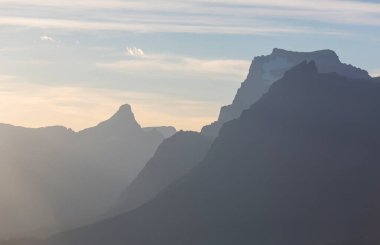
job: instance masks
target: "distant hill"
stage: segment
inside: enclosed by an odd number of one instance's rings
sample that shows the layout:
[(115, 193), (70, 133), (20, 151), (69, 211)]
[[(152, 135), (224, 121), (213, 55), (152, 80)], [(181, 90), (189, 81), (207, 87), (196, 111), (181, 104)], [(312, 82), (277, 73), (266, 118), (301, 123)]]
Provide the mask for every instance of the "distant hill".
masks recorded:
[(221, 108), (218, 120), (210, 125), (203, 127), (202, 134), (212, 137), (216, 137), (219, 133), (220, 129), (224, 123), (237, 118), (240, 117), (241, 113), (261, 98), (269, 89), (272, 84), (283, 76), (286, 71), (305, 60), (308, 61), (314, 60), (320, 72), (324, 73), (333, 72), (349, 78), (358, 79), (370, 79), (368, 72), (350, 65), (345, 64), (340, 61), (338, 56), (333, 50), (323, 50), (311, 52), (297, 52), (274, 48), (272, 54), (265, 56), (259, 56), (254, 59), (251, 65), (248, 76), (239, 89), (231, 105), (228, 105)]
[(288, 72), (256, 103), (239, 118), (225, 124), (203, 161), (188, 174), (171, 185), (150, 202), (135, 210), (99, 223), (57, 235), (44, 242), (49, 245), (125, 245), (153, 245), (179, 244), (183, 245), (238, 244), (286, 245), (305, 244), (378, 244), (380, 240), (379, 230), (380, 182), (378, 175), (380, 171), (380, 96), (380, 84), (373, 79), (354, 81), (334, 73), (320, 74), (314, 62), (304, 62)]
[(168, 138), (172, 136), (177, 132), (176, 128), (175, 128), (171, 126), (162, 126), (160, 127), (145, 127), (142, 129), (146, 132), (156, 131), (163, 135), (166, 138)]
[(113, 117), (96, 126), (77, 133), (63, 127), (52, 127), (32, 129), (0, 124), (0, 153), (1, 157), (0, 172), (0, 239), (32, 235), (42, 235), (85, 224), (95, 221), (115, 205), (124, 189), (137, 175), (151, 157), (164, 138), (162, 134), (156, 131), (144, 131), (136, 121), (129, 105), (123, 105)]

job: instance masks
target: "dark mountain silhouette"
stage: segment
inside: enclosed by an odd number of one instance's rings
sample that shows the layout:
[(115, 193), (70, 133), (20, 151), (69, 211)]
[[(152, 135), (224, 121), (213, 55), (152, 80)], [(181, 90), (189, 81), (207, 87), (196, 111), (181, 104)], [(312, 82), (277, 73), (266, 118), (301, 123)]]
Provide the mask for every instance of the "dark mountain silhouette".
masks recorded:
[(187, 173), (202, 160), (209, 149), (211, 145), (212, 140), (195, 132), (188, 132), (180, 131), (173, 136), (165, 140), (161, 143), (152, 159), (150, 159), (144, 168), (137, 177), (127, 188), (122, 195), (119, 203), (114, 212), (119, 213), (125, 212), (136, 208), (149, 201), (154, 198), (157, 194), (174, 181), (185, 175)]
[(43, 244), (52, 245), (95, 245), (102, 244), (125, 245), (196, 244), (203, 245), (218, 244), (309, 245), (326, 244), (378, 244), (380, 240), (380, 195), (380, 180), (378, 176), (380, 169), (380, 96), (380, 84), (374, 80), (350, 80), (334, 73), (319, 74), (314, 62), (304, 62), (288, 72), (256, 103), (238, 119), (226, 123), (203, 161), (188, 174), (168, 187), (150, 202), (135, 210), (87, 227), (54, 236)]
[(129, 105), (123, 105), (111, 118), (94, 127), (76, 133), (63, 127), (51, 127), (36, 129), (25, 128), (8, 125), (0, 125), (0, 153), (2, 157), (0, 168), (0, 238), (15, 237), (22, 237), (28, 235), (40, 235), (86, 224), (97, 220), (114, 207), (125, 188), (137, 175), (152, 156), (158, 146), (165, 137), (158, 132), (154, 131), (145, 132), (136, 121)]
[[(271, 55), (256, 58), (253, 63), (247, 81), (243, 84), (248, 84), (248, 86), (245, 85), (239, 90), (235, 100), (236, 103), (230, 106), (233, 113), (237, 113), (233, 117), (229, 118), (232, 114), (225, 116), (219, 121), (219, 125), (236, 117), (242, 112), (244, 108), (248, 107), (262, 96), (262, 94), (268, 90), (270, 85), (276, 78), (280, 78), (287, 69), (303, 60), (315, 59), (324, 72), (333, 71), (348, 77), (369, 79), (368, 73), (360, 69), (341, 63), (338, 57), (333, 51), (327, 50), (306, 53), (286, 51), (278, 49), (274, 49)], [(160, 179), (166, 179), (164, 187), (177, 178), (170, 178), (171, 171), (166, 171), (167, 175), (155, 176), (154, 171), (159, 172), (163, 163), (158, 162), (153, 159), (154, 165), (157, 169), (153, 171), (153, 166), (148, 170), (149, 174), (143, 171), (147, 177), (138, 178), (127, 190), (123, 196), (117, 212), (131, 210), (155, 196), (163, 186), (154, 181), (155, 178)], [(182, 159), (176, 155), (175, 161), (180, 162), (186, 162), (185, 165), (176, 164), (177, 167), (182, 166), (189, 166), (183, 169), (182, 175), (186, 173), (196, 163), (185, 153)], [(171, 150), (168, 146), (167, 152), (176, 152), (174, 143)], [(260, 85), (265, 85), (265, 90), (258, 89)], [(149, 189), (154, 190), (150, 194), (146, 193)], [(147, 128), (146, 130), (154, 130), (158, 128)], [(169, 162), (173, 162), (173, 160), (166, 159)], [(183, 150), (188, 151), (185, 147)], [(151, 181), (146, 180), (151, 179)], [(149, 185), (149, 187), (144, 186)]]
[(309, 61), (314, 60), (320, 72), (324, 73), (335, 72), (343, 76), (355, 79), (370, 79), (368, 72), (352, 66), (352, 65), (343, 64), (335, 52), (331, 50), (323, 50), (311, 52), (295, 52), (275, 48), (270, 55), (255, 57), (251, 65), (248, 76), (239, 89), (231, 105), (228, 105), (221, 108), (218, 120), (210, 125), (206, 126), (202, 129), (202, 134), (212, 137), (216, 137), (218, 134), (220, 129), (224, 123), (239, 117), (243, 111), (247, 109), (264, 95), (269, 89), (272, 84), (283, 76), (286, 71), (305, 60)]

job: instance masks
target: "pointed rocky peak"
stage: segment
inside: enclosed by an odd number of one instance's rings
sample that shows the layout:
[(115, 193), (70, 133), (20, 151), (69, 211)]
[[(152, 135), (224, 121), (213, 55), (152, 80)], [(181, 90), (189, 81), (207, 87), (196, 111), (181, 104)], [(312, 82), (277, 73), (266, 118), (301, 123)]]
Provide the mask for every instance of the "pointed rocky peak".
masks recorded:
[(141, 128), (137, 121), (136, 120), (131, 107), (129, 104), (125, 104), (121, 106), (120, 106), (118, 110), (111, 118), (104, 122), (98, 125), (104, 124), (108, 124), (118, 128), (127, 128), (125, 127), (139, 129)]
[(131, 106), (129, 104), (125, 104), (121, 106), (120, 106), (118, 110), (109, 120), (116, 121), (122, 121), (126, 122), (131, 121), (136, 121), (133, 113), (132, 110)]
[(141, 127), (136, 120), (131, 107), (128, 103), (120, 106), (117, 112), (111, 117), (107, 120), (100, 123), (96, 126), (92, 128), (86, 129), (81, 132), (86, 133), (91, 131), (95, 131), (102, 132), (101, 134), (112, 136), (113, 135), (123, 134), (128, 133), (128, 134), (141, 131)]

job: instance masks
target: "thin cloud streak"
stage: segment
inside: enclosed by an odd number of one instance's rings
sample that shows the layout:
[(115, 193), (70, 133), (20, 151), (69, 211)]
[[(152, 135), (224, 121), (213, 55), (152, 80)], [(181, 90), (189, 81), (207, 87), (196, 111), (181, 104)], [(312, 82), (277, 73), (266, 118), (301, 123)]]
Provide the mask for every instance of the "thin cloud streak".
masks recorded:
[(380, 13), (380, 4), (376, 3), (356, 1), (332, 0), (316, 0), (312, 1), (306, 0), (290, 0), (286, 1), (270, 0), (263, 1), (261, 0), (236, 0), (232, 3), (226, 0), (183, 0), (185, 1), (167, 0), (158, 2), (150, 0), (136, 1), (118, 1), (84, 0), (80, 1), (68, 0), (64, 1), (56, 0), (45, 1), (41, 0), (0, 0), (0, 4), (14, 6), (28, 6), (51, 7), (59, 7), (89, 9), (120, 9), (149, 10), (163, 10), (180, 9), (184, 7), (194, 7), (203, 8), (208, 4), (213, 5), (224, 4), (230, 7), (239, 7), (239, 5), (250, 6), (259, 6), (283, 8), (304, 9), (314, 10), (339, 11), (352, 11), (366, 13)]
[(87, 30), (90, 31), (129, 31), (139, 33), (190, 33), (239, 34), (255, 34), (260, 35), (293, 33), (294, 34), (303, 34), (307, 33), (311, 34), (330, 35), (345, 35), (346, 33), (335, 31), (320, 31), (312, 28), (290, 27), (267, 26), (257, 27), (223, 26), (190, 25), (146, 23), (137, 23), (133, 24), (114, 22), (90, 21), (69, 20), (61, 19), (45, 19), (35, 18), (13, 17), (0, 17), (0, 25), (9, 26), (18, 26), (45, 29), (61, 29), (75, 31)]
[(149, 0), (135, 1), (59, 1), (53, 0), (49, 1), (33, 0), (0, 0), (2, 6), (0, 24), (4, 26), (18, 26), (45, 29), (62, 29), (74, 31), (78, 30), (103, 31), (127, 31), (143, 33), (153, 33), (157, 32), (172, 33), (213, 33), (236, 34), (299, 34), (303, 33), (329, 35), (339, 35), (348, 34), (340, 31), (338, 27), (330, 27), (316, 28), (307, 24), (300, 26), (290, 24), (292, 20), (300, 20), (339, 25), (346, 25), (350, 24), (374, 26), (380, 25), (380, 4), (354, 1), (324, 0), (309, 1), (303, 0), (280, 1), (274, 0), (263, 1), (255, 0), (238, 0), (233, 2), (224, 0), (191, 0), (179, 1), (167, 0), (158, 2)]
[(243, 81), (245, 74), (249, 67), (251, 62), (248, 60), (214, 59), (199, 59), (191, 57), (186, 57), (163, 54), (155, 54), (151, 55), (145, 54), (145, 55), (136, 59), (120, 60), (109, 63), (97, 63), (98, 67), (124, 73), (136, 72), (161, 71), (174, 73), (179, 72), (182, 74), (200, 75), (201, 77), (210, 76), (218, 77), (222, 79), (232, 80)]

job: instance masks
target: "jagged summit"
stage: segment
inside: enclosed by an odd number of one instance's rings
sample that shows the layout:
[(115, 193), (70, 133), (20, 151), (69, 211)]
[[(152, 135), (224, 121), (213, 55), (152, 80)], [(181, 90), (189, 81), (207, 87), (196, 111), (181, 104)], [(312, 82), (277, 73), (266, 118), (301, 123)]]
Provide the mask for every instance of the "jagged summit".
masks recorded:
[(97, 126), (83, 130), (79, 133), (87, 133), (91, 131), (93, 132), (96, 131), (106, 137), (128, 133), (128, 134), (135, 133), (140, 133), (141, 127), (136, 120), (131, 107), (129, 104), (125, 104), (120, 106), (117, 112), (107, 120), (100, 123)]
[(127, 122), (132, 122), (136, 124), (138, 124), (132, 111), (132, 109), (130, 105), (128, 104), (123, 104), (125, 105), (121, 105), (116, 113), (108, 120), (107, 121)]
[(120, 106), (118, 112), (118, 113), (121, 112), (127, 112), (132, 113), (132, 109), (130, 105), (128, 104), (124, 104)]
[(339, 59), (339, 57), (336, 53), (335, 51), (328, 49), (313, 51), (309, 52), (305, 52), (291, 51), (283, 49), (278, 48), (274, 48), (272, 51), (271, 55), (274, 56), (290, 56), (295, 55), (293, 56), (300, 55), (306, 55), (317, 56), (315, 55), (327, 57), (331, 59)]
[(270, 55), (255, 57), (250, 67), (249, 73), (246, 79), (238, 90), (232, 104), (222, 107), (219, 116), (218, 121), (210, 125), (206, 126), (202, 129), (202, 134), (212, 137), (216, 137), (221, 127), (224, 123), (239, 117), (243, 111), (247, 109), (264, 95), (268, 91), (270, 86), (276, 81), (283, 77), (285, 72), (304, 61), (315, 61), (315, 65), (321, 73), (327, 73), (334, 72), (342, 76), (352, 79), (369, 79), (370, 77), (367, 71), (342, 63), (335, 52), (327, 49), (310, 52), (296, 52), (275, 48)]

